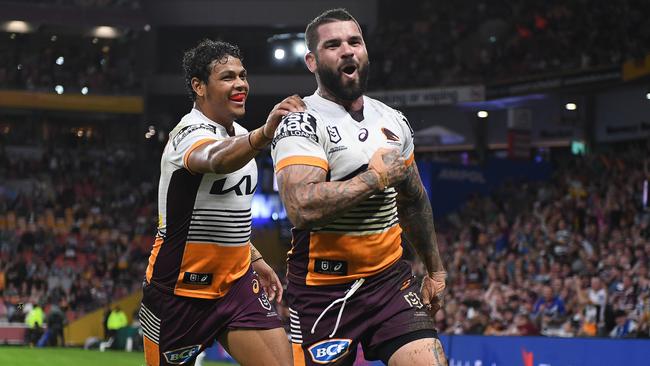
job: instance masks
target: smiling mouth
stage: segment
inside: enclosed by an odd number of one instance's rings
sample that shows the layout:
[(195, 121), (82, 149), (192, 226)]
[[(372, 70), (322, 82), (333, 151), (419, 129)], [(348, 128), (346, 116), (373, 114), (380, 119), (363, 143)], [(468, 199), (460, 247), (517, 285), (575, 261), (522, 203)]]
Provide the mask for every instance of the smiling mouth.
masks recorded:
[(237, 102), (243, 102), (246, 98), (246, 94), (244, 93), (238, 93), (240, 94), (236, 94), (229, 97), (229, 100)]

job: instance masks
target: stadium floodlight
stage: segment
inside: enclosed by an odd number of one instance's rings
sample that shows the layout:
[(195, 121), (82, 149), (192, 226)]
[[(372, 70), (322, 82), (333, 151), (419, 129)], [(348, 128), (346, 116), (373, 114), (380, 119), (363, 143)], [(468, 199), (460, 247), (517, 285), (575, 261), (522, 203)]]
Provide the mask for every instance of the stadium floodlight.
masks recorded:
[(56, 60), (55, 63), (60, 66), (64, 64), (64, 58), (63, 56), (59, 56)]
[(646, 99), (649, 100), (650, 100), (650, 92), (646, 93)]
[(84, 95), (87, 95), (89, 91), (89, 88), (86, 86), (85, 86), (81, 89), (81, 93)]
[(294, 46), (293, 49), (295, 56), (302, 57), (307, 53), (307, 50), (305, 45), (303, 41), (298, 41), (294, 42)]
[(573, 111), (577, 109), (577, 105), (574, 103), (570, 102), (565, 105), (566, 110)]
[(116, 38), (120, 35), (117, 29), (113, 27), (107, 26), (99, 26), (93, 29), (93, 36), (97, 38), (106, 38), (111, 39)]
[(281, 48), (276, 48), (274, 51), (274, 58), (277, 60), (282, 60), (285, 58), (286, 54), (285, 50)]
[(56, 93), (60, 95), (64, 93), (64, 87), (61, 85), (56, 85), (55, 88), (54, 87)]
[(477, 115), (478, 117), (483, 119), (488, 117), (488, 115), (489, 115), (487, 111), (483, 110), (482, 110), (477, 113)]
[(33, 29), (33, 27), (28, 23), (24, 21), (17, 20), (13, 20), (5, 23), (4, 27), (3, 27), (6, 32), (15, 33), (30, 33)]

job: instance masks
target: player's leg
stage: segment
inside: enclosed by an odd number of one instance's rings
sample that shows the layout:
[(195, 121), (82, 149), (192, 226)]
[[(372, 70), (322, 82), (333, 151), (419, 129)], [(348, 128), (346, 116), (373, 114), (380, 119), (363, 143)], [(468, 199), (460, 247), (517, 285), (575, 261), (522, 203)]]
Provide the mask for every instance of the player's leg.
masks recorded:
[(377, 286), (375, 291), (369, 291), (363, 300), (367, 304), (378, 304), (379, 306), (370, 317), (369, 321), (375, 325), (373, 333), (362, 343), (368, 360), (380, 360), (391, 366), (415, 366), (424, 365), (447, 366), (447, 361), (435, 329), (433, 320), (427, 311), (420, 298), (419, 284), (411, 274), (411, 269), (409, 263), (401, 262), (368, 283), (369, 287)]
[(400, 347), (389, 357), (387, 365), (392, 366), (447, 366), (447, 360), (440, 340), (436, 338), (422, 338), (410, 342)]
[(272, 366), (288, 366), (292, 364), (291, 352), (288, 338), (276, 311), (266, 294), (261, 288), (257, 274), (250, 270), (247, 274), (237, 281), (224, 300), (222, 308), (225, 314), (231, 314), (227, 329), (219, 333), (218, 340), (230, 354), (243, 366), (267, 365)]
[(203, 349), (211, 344), (219, 331), (224, 330), (217, 325), (224, 322), (223, 315), (218, 312), (218, 301), (210, 300), (185, 298), (166, 293), (150, 285), (145, 285), (143, 292), (143, 298), (139, 314), (143, 333), (143, 341), (146, 366), (194, 365), (194, 359)]
[(290, 346), (285, 332), (283, 328), (257, 330), (253, 329), (236, 329), (228, 330), (219, 337), (219, 341), (233, 358), (243, 366), (289, 366), (293, 364)]

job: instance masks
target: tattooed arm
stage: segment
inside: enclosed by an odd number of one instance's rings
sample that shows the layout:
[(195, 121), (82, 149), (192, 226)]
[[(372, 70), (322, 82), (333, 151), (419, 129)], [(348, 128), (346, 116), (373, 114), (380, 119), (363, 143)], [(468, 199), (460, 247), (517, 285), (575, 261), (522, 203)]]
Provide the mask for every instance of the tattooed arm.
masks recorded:
[(296, 228), (305, 229), (326, 224), (332, 221), (374, 194), (398, 183), (403, 179), (405, 168), (404, 160), (395, 149), (378, 149), (372, 157), (369, 165), (369, 169), (349, 180), (337, 182), (326, 182), (326, 171), (319, 167), (304, 165), (290, 165), (280, 170), (277, 174), (279, 192), (290, 220)]
[(439, 252), (435, 231), (431, 206), (415, 163), (407, 169), (406, 179), (398, 187), (397, 205), (400, 224), (407, 238), (411, 243), (422, 260), (427, 270), (428, 275), (424, 278), (422, 291), (423, 301), (435, 313), (440, 305), (438, 297), (445, 288), (446, 273)]

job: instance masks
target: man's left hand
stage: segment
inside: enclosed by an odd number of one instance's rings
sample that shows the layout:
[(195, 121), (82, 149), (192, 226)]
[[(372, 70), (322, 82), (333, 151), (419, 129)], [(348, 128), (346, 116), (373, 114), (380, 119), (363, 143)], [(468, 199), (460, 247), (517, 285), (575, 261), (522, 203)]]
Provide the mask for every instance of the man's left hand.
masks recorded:
[(277, 275), (274, 271), (263, 259), (259, 259), (252, 263), (252, 266), (254, 270), (258, 275), (262, 289), (266, 292), (270, 302), (275, 298), (277, 303), (280, 303), (282, 298), (283, 292), (283, 288), (281, 283)]
[(443, 293), (446, 287), (446, 282), (447, 273), (443, 271), (438, 272), (434, 272), (423, 277), (421, 293), (422, 297), (422, 301), (432, 317), (433, 317), (438, 310), (442, 307)]

